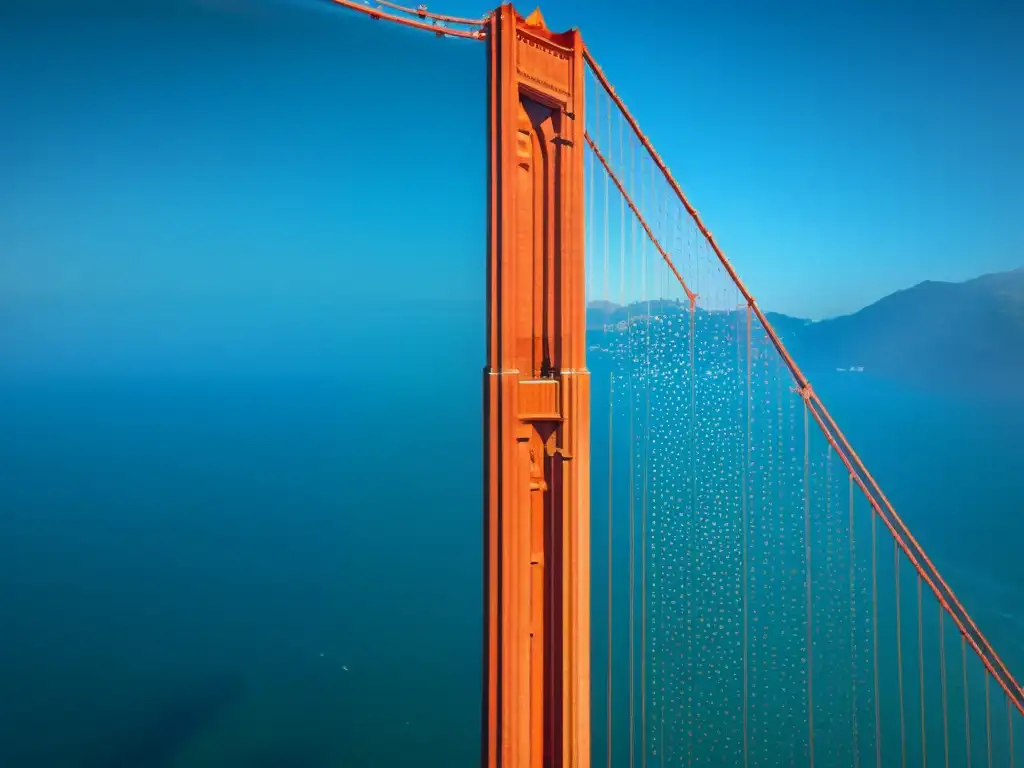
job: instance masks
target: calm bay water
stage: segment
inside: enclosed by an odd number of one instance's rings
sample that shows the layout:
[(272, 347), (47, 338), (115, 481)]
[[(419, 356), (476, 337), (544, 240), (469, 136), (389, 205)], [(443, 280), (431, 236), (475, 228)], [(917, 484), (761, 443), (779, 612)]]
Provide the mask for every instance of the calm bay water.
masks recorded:
[[(0, 533), (0, 764), (7, 766), (173, 766), (474, 765), (477, 759), (480, 664), (480, 344), (467, 331), (463, 351), (430, 360), (434, 378), (402, 383), (403, 369), (380, 360), (360, 376), (319, 371), (166, 377), (150, 375), (11, 376), (0, 390), (0, 490), (4, 511)], [(911, 392), (861, 376), (818, 377), (818, 387), (907, 520), (1011, 664), (1024, 662), (1017, 631), (1024, 613), (1016, 555), (1022, 531), (1021, 411)]]
[[(428, 331), (446, 334), (449, 345), (408, 348), (400, 363), (372, 348), (315, 349), (306, 366), (285, 366), (274, 352), (232, 374), (189, 366), (111, 366), (88, 375), (10, 373), (0, 388), (0, 493), (4, 510), (0, 530), (0, 765), (13, 768), (281, 765), (405, 765), (412, 752), (422, 766), (470, 765), (478, 753), (481, 587), (480, 454), (480, 340), (476, 327), (437, 312)], [(399, 331), (377, 325), (398, 343)]]

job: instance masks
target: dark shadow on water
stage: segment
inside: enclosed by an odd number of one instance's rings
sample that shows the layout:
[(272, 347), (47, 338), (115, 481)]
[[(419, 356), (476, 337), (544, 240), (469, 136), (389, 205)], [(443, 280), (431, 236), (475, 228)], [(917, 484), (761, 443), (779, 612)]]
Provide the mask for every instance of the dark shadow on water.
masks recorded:
[(255, 757), (251, 757), (232, 763), (231, 768), (329, 768), (330, 762), (325, 758), (293, 749), (274, 750)]
[[(97, 734), (97, 741), (80, 763), (83, 768), (165, 768), (187, 746), (204, 731), (209, 728), (237, 702), (245, 691), (242, 677), (226, 675), (206, 680), (197, 686), (156, 694), (125, 715), (112, 733)], [(300, 768), (304, 764), (292, 762), (294, 768)], [(279, 763), (265, 763), (268, 767)]]

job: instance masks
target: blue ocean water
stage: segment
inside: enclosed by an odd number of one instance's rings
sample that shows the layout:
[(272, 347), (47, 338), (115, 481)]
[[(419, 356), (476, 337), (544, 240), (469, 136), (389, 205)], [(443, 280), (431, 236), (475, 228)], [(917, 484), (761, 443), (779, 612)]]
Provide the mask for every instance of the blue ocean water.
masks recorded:
[(0, 627), (0, 765), (15, 767), (406, 764), (411, 752), (422, 765), (472, 764), (478, 752), (481, 602), (480, 367), (483, 340), (476, 323), (455, 322), (441, 312), (420, 322), (424, 335), (444, 333), (449, 345), (402, 346), (403, 360), (369, 354), (338, 358), (323, 350), (322, 365), (296, 370), (265, 365), (227, 374), (169, 369), (7, 375), (0, 396), (0, 499)]
[[(475, 318), (443, 319), (449, 344), (412, 346), (403, 364), (381, 358), (362, 368), (308, 367), (297, 374), (264, 366), (251, 374), (46, 374), (8, 375), (0, 393), (0, 490), (4, 511), (0, 536), (0, 626), (4, 627), (0, 665), (0, 764), (10, 766), (405, 765), (474, 765), (478, 754), (481, 595), (480, 340)], [(1013, 668), (1024, 662), (1018, 631), (1024, 607), (1016, 576), (1024, 491), (1019, 466), (1021, 413), (911, 391), (864, 376), (838, 375), (817, 380), (819, 389), (908, 522)], [(429, 361), (430, 377), (414, 372)]]

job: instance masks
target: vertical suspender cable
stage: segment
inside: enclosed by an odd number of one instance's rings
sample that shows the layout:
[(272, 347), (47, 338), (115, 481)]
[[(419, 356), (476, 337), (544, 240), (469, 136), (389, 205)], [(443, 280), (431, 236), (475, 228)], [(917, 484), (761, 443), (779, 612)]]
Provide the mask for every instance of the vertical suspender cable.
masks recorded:
[(749, 725), (749, 670), (749, 596), (748, 551), (749, 514), (748, 503), (748, 474), (751, 457), (751, 311), (748, 304), (745, 311), (746, 325), (745, 334), (744, 441), (744, 455), (742, 467), (741, 494), (742, 522), (742, 565), (741, 569), (742, 589), (742, 653), (743, 767), (747, 768), (749, 761), (748, 731)]
[(852, 702), (852, 731), (854, 768), (860, 768), (860, 751), (858, 727), (858, 690), (857, 679), (858, 675), (856, 634), (857, 626), (856, 593), (856, 555), (855, 506), (854, 483), (852, 475), (848, 475), (849, 487), (849, 525), (850, 559), (849, 571), (851, 618), (850, 622), (851, 632)]
[[(627, 309), (628, 355), (630, 375), (629, 396), (629, 460), (630, 464), (629, 489), (629, 613), (629, 676), (630, 680), (629, 691), (629, 764), (631, 768), (635, 765), (635, 669), (634, 665), (635, 625), (635, 474), (634, 412), (635, 408), (634, 388), (633, 327), (633, 319), (631, 310)], [(635, 256), (635, 241), (631, 235), (630, 242), (631, 262)], [(631, 178), (635, 178), (631, 162)], [(625, 233), (625, 219), (621, 231)]]
[(901, 759), (901, 768), (906, 768), (906, 743), (903, 680), (902, 646), (901, 623), (901, 599), (899, 546), (894, 538), (893, 543), (895, 583), (896, 635), (898, 696), (900, 711)]
[(990, 693), (990, 676), (986, 671), (985, 676), (985, 703), (986, 725), (986, 738), (987, 752), (988, 768), (992, 768), (992, 749), (991, 728)]
[(1013, 729), (1013, 708), (1009, 697), (1007, 697), (1008, 733), (1009, 760), (1010, 768), (1014, 768), (1015, 756)]
[[(607, 768), (612, 768), (613, 762), (613, 585), (612, 579), (613, 549), (612, 521), (613, 499), (612, 471), (613, 467), (613, 445), (612, 441), (614, 390), (614, 356), (610, 361), (612, 368), (610, 375), (609, 416), (609, 448), (608, 549), (608, 635), (606, 720)], [(609, 283), (609, 230), (610, 178), (605, 174), (604, 204), (603, 273), (604, 299), (610, 300)], [(608, 98), (608, 134), (610, 139), (611, 131), (610, 118), (612, 102)], [(605, 328), (606, 347), (610, 348), (607, 342), (608, 335), (606, 323)]]
[[(686, 634), (687, 638), (687, 677), (688, 687), (687, 694), (691, 702), (687, 709), (688, 736), (687, 741), (687, 766), (692, 765), (695, 716), (692, 702), (693, 698), (695, 677), (694, 673), (693, 612), (694, 586), (693, 567), (695, 546), (697, 505), (696, 450), (696, 382), (695, 359), (696, 305), (691, 301), (689, 315), (689, 347), (688, 351), (690, 380), (689, 446), (690, 510), (687, 516), (687, 534), (688, 558), (687, 576), (688, 586), (686, 598), (688, 615)], [(689, 249), (693, 256), (694, 261), (698, 262), (698, 257), (694, 250), (692, 231), (689, 240)]]
[(970, 768), (972, 760), (971, 729), (968, 680), (967, 669), (966, 638), (961, 634), (961, 651), (963, 674), (963, 684), (964, 700), (965, 722), (966, 747), (967, 753), (966, 768)]
[(807, 669), (807, 700), (808, 710), (809, 762), (810, 768), (814, 768), (815, 760), (813, 681), (813, 648), (812, 644), (813, 634), (812, 591), (811, 585), (812, 577), (812, 567), (810, 509), (809, 411), (805, 402), (803, 411), (804, 415), (804, 527), (805, 562), (806, 637)]
[(944, 628), (944, 623), (945, 613), (940, 603), (938, 608), (939, 622), (940, 664), (941, 691), (943, 715), (943, 732), (944, 748), (945, 768), (949, 768), (948, 710), (947, 687), (947, 675), (945, 655)]
[(878, 575), (877, 552), (877, 515), (872, 513), (871, 517), (872, 533), (872, 629), (874, 690), (875, 732), (876, 766), (882, 767), (882, 741), (879, 692), (878, 633), (878, 591), (877, 587)]
[(918, 665), (920, 689), (920, 703), (922, 748), (922, 767), (927, 766), (926, 714), (925, 701), (924, 663), (923, 648), (923, 619), (922, 596), (922, 580), (919, 574), (917, 580), (918, 637)]

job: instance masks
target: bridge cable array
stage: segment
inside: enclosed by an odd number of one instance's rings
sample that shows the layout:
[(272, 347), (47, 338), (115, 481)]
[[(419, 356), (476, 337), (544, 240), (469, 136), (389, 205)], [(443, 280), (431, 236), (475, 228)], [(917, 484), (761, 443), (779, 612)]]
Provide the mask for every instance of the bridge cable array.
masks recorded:
[[(852, 764), (921, 761), (940, 749), (947, 765), (956, 758), (951, 732), (945, 617), (951, 617), (961, 640), (964, 755), (968, 763), (980, 740), (972, 738), (971, 698), (984, 695), (986, 758), (1000, 748), (1011, 766), (1015, 763), (1014, 718), (1024, 712), (1024, 692), (921, 548), (839, 428), (716, 242), (590, 54), (584, 51), (591, 79), (587, 119), (587, 272), (595, 414), (607, 411), (607, 489), (599, 503), (608, 519), (606, 648), (604, 697), (606, 734), (600, 741), (608, 765), (722, 763), (722, 751), (737, 746), (736, 762), (769, 761), (797, 748), (812, 767), (817, 755), (831, 763), (843, 738)], [(779, 693), (754, 690), (764, 652), (778, 655), (792, 637), (775, 637), (762, 612), (804, 625), (802, 643), (787, 650), (804, 659), (803, 743), (764, 735), (796, 732), (795, 725), (764, 704)], [(773, 578), (774, 600), (764, 597), (763, 573), (774, 570), (753, 536), (768, 526), (783, 550), (800, 540), (799, 566), (802, 618), (794, 610), (792, 588), (778, 572)], [(819, 633), (836, 643), (836, 619), (820, 606), (845, 601), (846, 642), (852, 661), (839, 676)], [(728, 687), (709, 686), (708, 676), (723, 674), (702, 663), (736, 640), (736, 702), (729, 702)], [(940, 689), (929, 695), (928, 663), (924, 583), (936, 602), (935, 621)], [(1007, 714), (1001, 742), (994, 736), (989, 676), (1006, 695)], [(891, 567), (878, 557), (877, 520), (881, 520), (893, 539)], [(903, 631), (904, 593), (912, 583), (916, 633)], [(845, 598), (818, 583), (835, 577), (839, 559), (845, 560)], [(736, 452), (714, 476), (704, 446)], [(835, 701), (846, 695), (848, 735), (837, 739)], [(982, 662), (984, 693), (974, 691), (968, 669), (972, 659)], [(596, 177), (605, 179), (603, 219), (595, 219)], [(803, 525), (790, 531), (778, 515), (800, 509)], [(870, 570), (858, 553), (857, 540), (871, 535)], [(739, 725), (729, 736), (712, 723), (735, 717)], [(803, 429), (795, 427), (789, 393), (796, 393)], [(616, 621), (615, 607), (627, 589), (628, 615)], [(904, 646), (915, 640), (916, 665), (905, 665)], [(802, 468), (791, 465), (792, 445), (803, 444)], [(707, 548), (735, 544), (735, 561)], [(725, 339), (736, 348), (733, 362), (720, 360)], [(835, 509), (846, 507), (849, 519), (840, 532)], [(712, 598), (734, 588), (736, 605)], [(908, 583), (899, 576), (909, 561), (916, 579)], [(619, 221), (614, 220), (609, 196), (619, 196)], [(628, 583), (615, 587), (618, 569), (628, 569)], [(849, 693), (834, 689), (843, 673), (848, 678)], [(669, 701), (671, 690), (682, 691), (683, 705)], [(724, 622), (708, 635), (701, 629), (716, 620)], [(614, 436), (625, 432), (630, 438), (620, 449)], [(917, 686), (903, 685), (916, 666)], [(778, 408), (774, 425), (763, 404)], [(858, 502), (866, 503), (865, 516), (854, 515)], [(608, 408), (596, 408), (600, 397), (609, 397)], [(870, 530), (858, 531), (860, 520), (870, 520)], [(661, 264), (655, 277), (649, 253)], [(736, 584), (711, 583), (728, 575)], [(926, 704), (941, 698), (941, 710)], [(628, 696), (617, 704), (616, 689)], [(708, 739), (717, 727), (721, 740)], [(892, 588), (879, 591), (887, 577)]]

